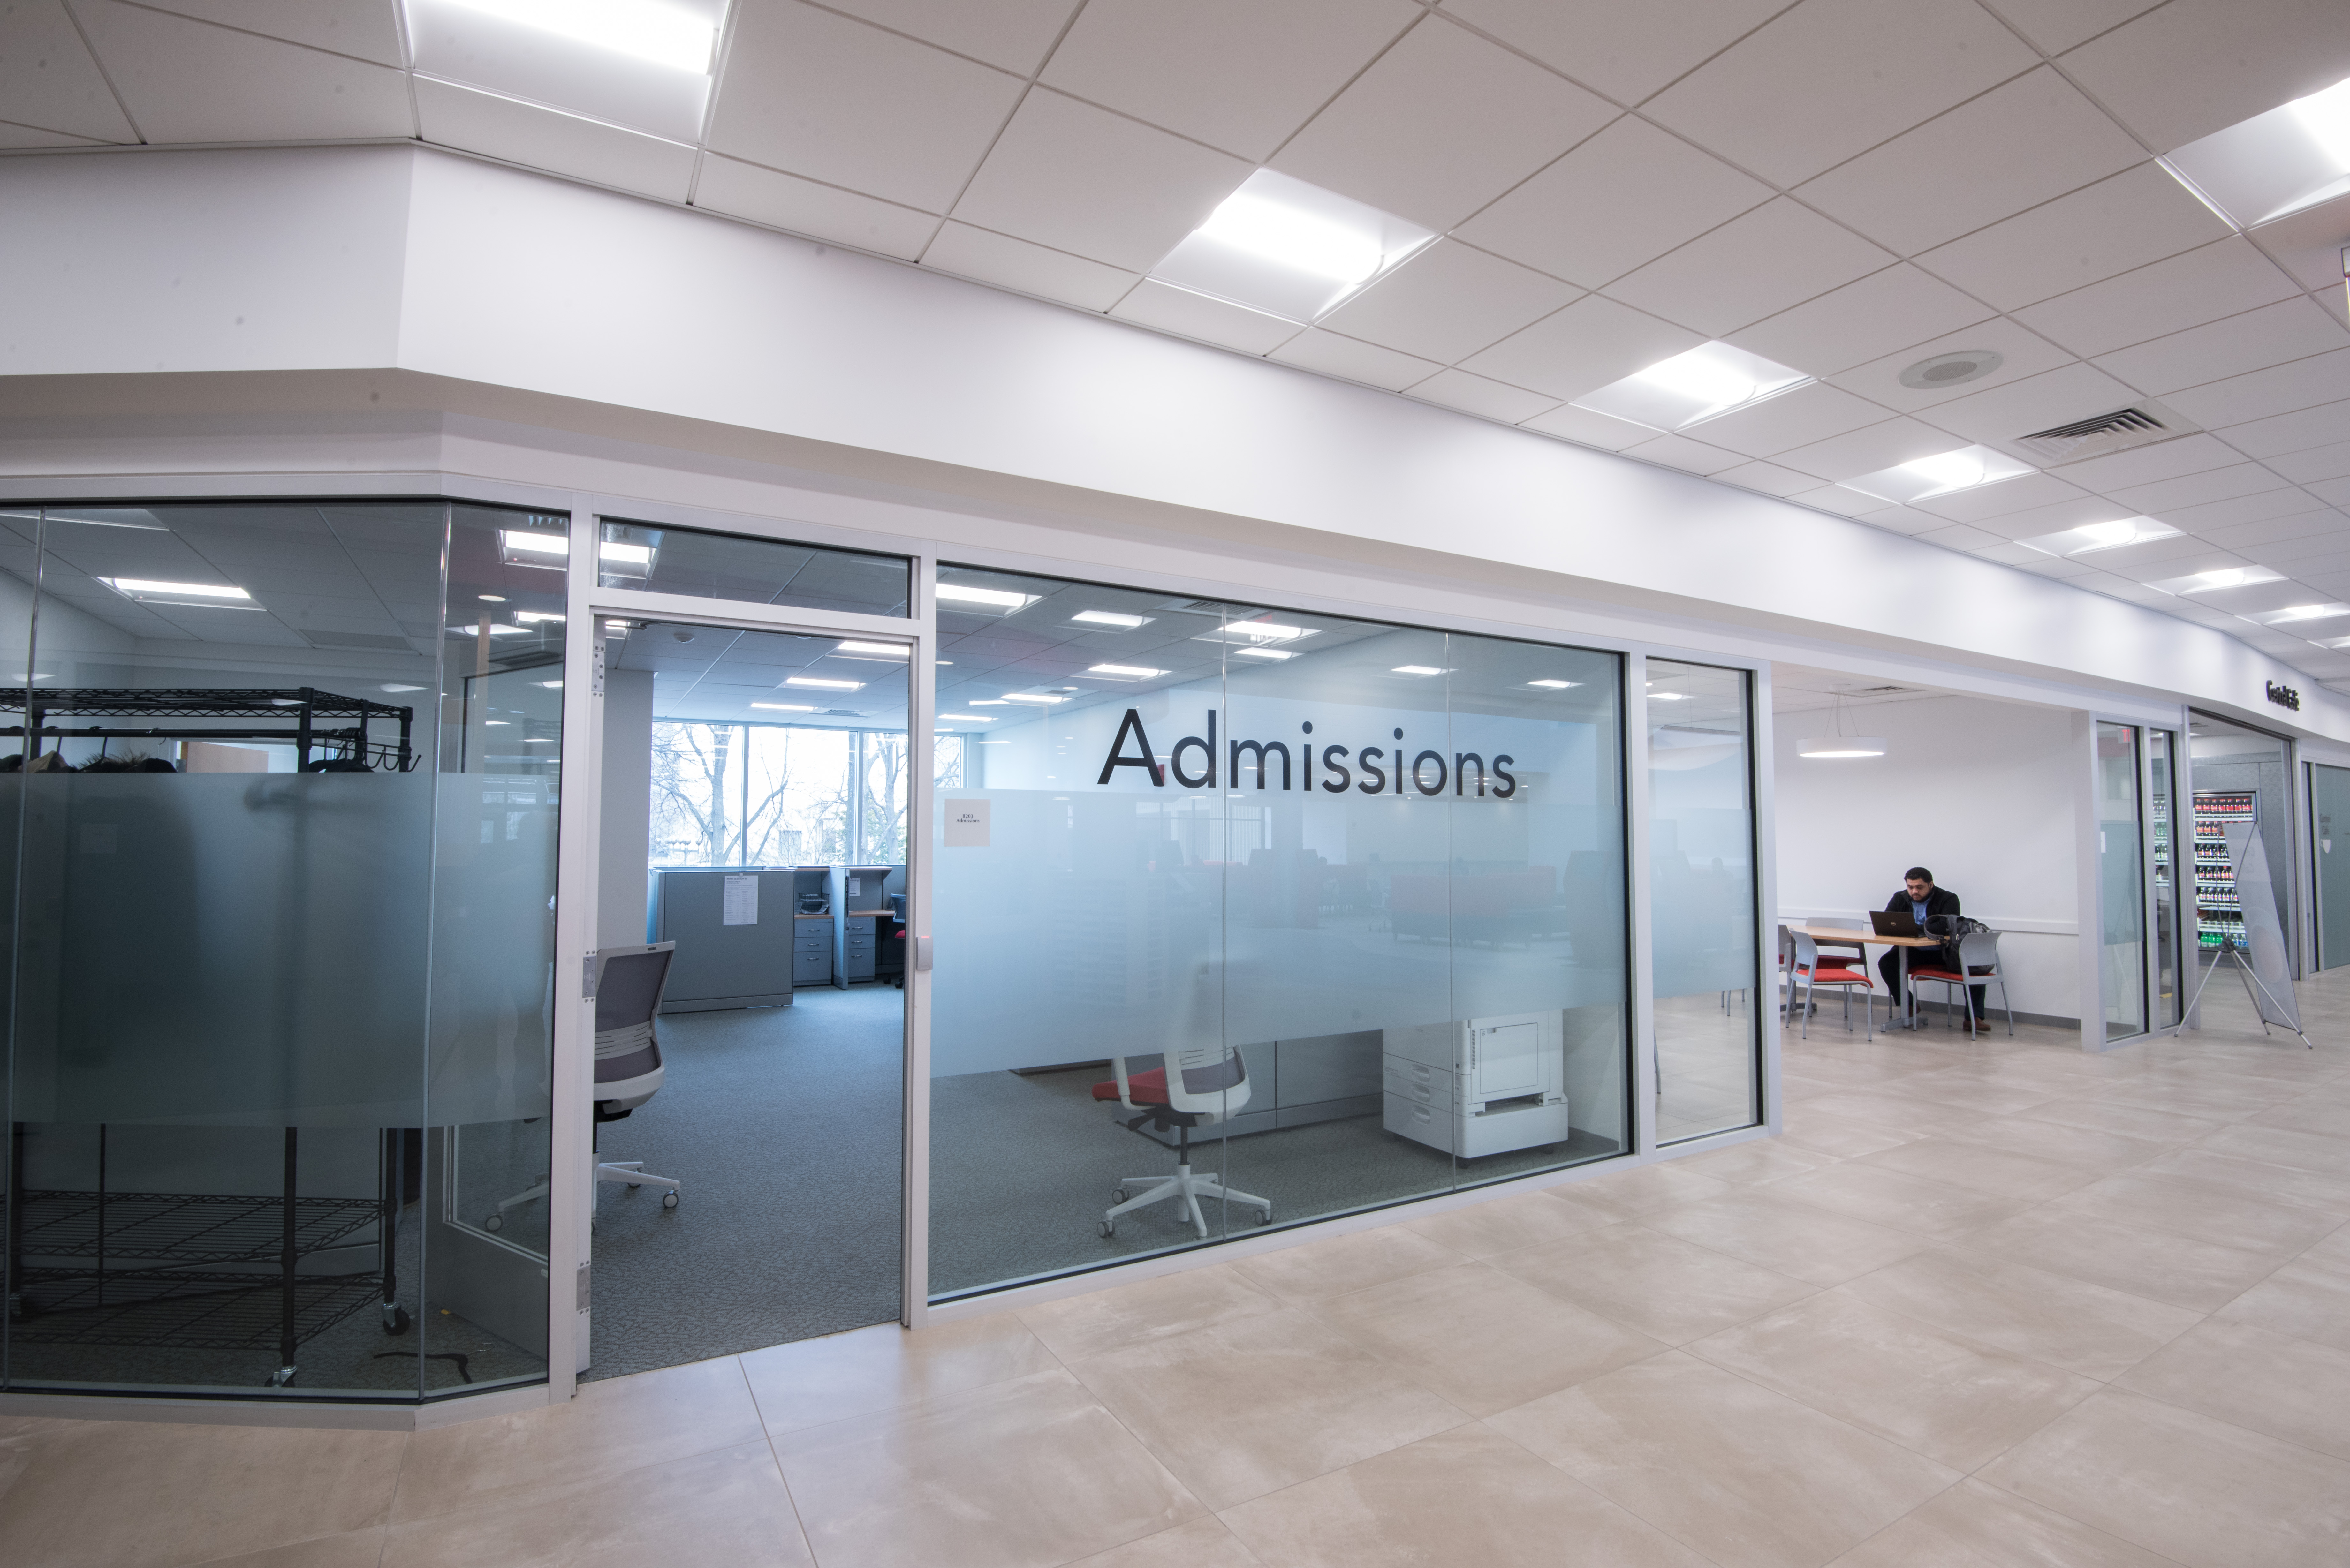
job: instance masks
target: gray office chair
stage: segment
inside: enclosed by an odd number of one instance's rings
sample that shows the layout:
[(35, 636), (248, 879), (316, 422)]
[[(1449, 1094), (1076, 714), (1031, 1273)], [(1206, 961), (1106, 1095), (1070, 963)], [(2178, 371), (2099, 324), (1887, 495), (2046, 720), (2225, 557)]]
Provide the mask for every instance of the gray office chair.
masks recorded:
[(1929, 984), (1942, 986), (1950, 1001), (1952, 1024), (1960, 1007), (1965, 1011), (1969, 1032), (1979, 1035), (1988, 1024), (1988, 997), (1979, 1015), (1972, 992), (1997, 984), (2011, 1036), (2014, 1034), (2012, 1004), (1998, 958), (1998, 932), (1978, 931), (1960, 937), (1958, 967), (1955, 971), (1940, 963), (1910, 971), (1911, 985)]
[[(1245, 1063), (1238, 1048), (1222, 1041), (1211, 971), (1202, 963), (1194, 975), (1192, 996), (1159, 1068), (1130, 1073), (1125, 1055), (1112, 1057), (1113, 1080), (1093, 1085), (1095, 1099), (1114, 1100), (1133, 1116), (1121, 1123), (1139, 1133), (1146, 1125), (1178, 1134), (1178, 1165), (1172, 1177), (1122, 1177), (1098, 1228), (1103, 1238), (1114, 1237), (1118, 1217), (1170, 1199), (1179, 1203), (1202, 1241), (1208, 1238), (1208, 1224), (1200, 1202), (1203, 1199), (1254, 1207), (1259, 1225), (1269, 1223), (1274, 1210), (1270, 1200), (1221, 1186), (1214, 1173), (1197, 1175), (1191, 1170), (1191, 1129), (1228, 1120), (1245, 1107), (1252, 1095)], [(1137, 1197), (1128, 1191), (1152, 1183)]]
[[(598, 1125), (624, 1118), (652, 1097), (663, 1085), (665, 1071), (657, 1033), (657, 1019), (676, 944), (666, 942), (643, 946), (603, 949), (597, 952), (594, 1121)], [(596, 1180), (663, 1189), (662, 1209), (676, 1209), (681, 1191), (681, 1181), (643, 1171), (641, 1161), (598, 1161)], [(546, 1197), (549, 1182), (544, 1176), (534, 1188), (502, 1201), (483, 1224), (492, 1232), (502, 1229), (508, 1210)]]

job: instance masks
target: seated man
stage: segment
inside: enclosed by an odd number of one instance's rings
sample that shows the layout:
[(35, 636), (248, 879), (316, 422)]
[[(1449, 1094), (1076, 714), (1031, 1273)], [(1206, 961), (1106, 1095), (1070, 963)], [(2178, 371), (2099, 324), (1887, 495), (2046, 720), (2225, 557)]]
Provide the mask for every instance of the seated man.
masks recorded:
[[(1905, 888), (1892, 896), (1885, 908), (1887, 913), (1910, 912), (1922, 931), (1929, 916), (1961, 914), (1960, 900), (1954, 892), (1936, 887), (1929, 868), (1913, 866), (1905, 875)], [(1897, 1012), (1904, 1003), (1902, 979), (1905, 954), (1910, 968), (1936, 967), (1957, 970), (1960, 960), (1955, 940), (1939, 950), (1890, 948), (1879, 960), (1879, 968)], [(1982, 1017), (1986, 987), (1971, 987), (1974, 1018)]]

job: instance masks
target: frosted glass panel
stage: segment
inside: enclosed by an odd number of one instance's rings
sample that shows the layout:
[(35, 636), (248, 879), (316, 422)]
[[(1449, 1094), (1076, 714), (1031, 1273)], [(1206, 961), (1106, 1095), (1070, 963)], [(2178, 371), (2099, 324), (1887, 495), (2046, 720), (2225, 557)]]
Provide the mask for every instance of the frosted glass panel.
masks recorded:
[(2109, 1038), (2133, 1035), (2146, 1031), (2147, 982), (2142, 836), (2137, 727), (2101, 722), (2096, 727), (2096, 762), (2099, 802), (2100, 968), (2106, 1032)]
[(1760, 1119), (1754, 859), (1749, 679), (1745, 671), (1650, 659), (1644, 701), (1649, 749), (1649, 864), (1658, 1074), (1657, 1137), (1661, 1144), (1752, 1125)]

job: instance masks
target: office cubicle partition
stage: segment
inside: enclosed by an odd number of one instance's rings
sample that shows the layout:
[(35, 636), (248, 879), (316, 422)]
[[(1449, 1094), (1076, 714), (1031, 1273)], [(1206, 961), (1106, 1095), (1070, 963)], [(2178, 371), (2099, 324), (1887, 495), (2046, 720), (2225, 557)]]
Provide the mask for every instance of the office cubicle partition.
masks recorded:
[(24, 511), (0, 516), (0, 631), (16, 684), (0, 692), (1, 906), (21, 912), (9, 936), (13, 1051), (5, 1078), (7, 1315), (0, 1326), (0, 1387), (403, 1403), (544, 1379), (547, 1351), (546, 1206), (526, 1206), (495, 1236), (479, 1219), (547, 1175), (556, 826), (560, 808), (561, 657), (568, 517), (435, 503), (194, 504)]

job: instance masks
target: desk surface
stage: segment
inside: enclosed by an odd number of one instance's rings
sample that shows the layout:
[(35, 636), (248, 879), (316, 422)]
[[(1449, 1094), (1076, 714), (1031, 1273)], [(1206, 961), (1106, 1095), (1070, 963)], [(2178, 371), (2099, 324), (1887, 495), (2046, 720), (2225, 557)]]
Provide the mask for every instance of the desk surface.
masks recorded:
[(1816, 940), (1837, 941), (1913, 948), (1939, 948), (1945, 945), (1942, 939), (1931, 937), (1907, 938), (1881, 936), (1867, 929), (1815, 926), (1805, 924), (1789, 924), (1787, 929), (1810, 937)]

